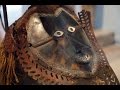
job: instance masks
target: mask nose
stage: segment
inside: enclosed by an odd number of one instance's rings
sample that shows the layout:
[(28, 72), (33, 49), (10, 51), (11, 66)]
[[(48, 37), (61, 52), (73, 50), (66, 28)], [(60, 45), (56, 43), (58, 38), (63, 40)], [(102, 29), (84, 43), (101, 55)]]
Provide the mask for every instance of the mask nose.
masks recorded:
[(86, 64), (90, 63), (91, 59), (91, 53), (90, 55), (91, 50), (90, 49), (91, 47), (90, 46), (85, 44), (83, 40), (78, 40), (71, 36), (70, 41), (71, 39), (72, 45), (73, 46), (75, 51), (74, 50), (75, 57), (75, 61), (78, 63), (82, 64)]
[(90, 51), (86, 49), (81, 48), (83, 49), (79, 48), (77, 48), (76, 51), (76, 61), (81, 64), (86, 64), (90, 63), (91, 57), (91, 56), (88, 52)]
[(83, 54), (82, 51), (84, 51), (80, 48), (76, 48), (76, 54)]

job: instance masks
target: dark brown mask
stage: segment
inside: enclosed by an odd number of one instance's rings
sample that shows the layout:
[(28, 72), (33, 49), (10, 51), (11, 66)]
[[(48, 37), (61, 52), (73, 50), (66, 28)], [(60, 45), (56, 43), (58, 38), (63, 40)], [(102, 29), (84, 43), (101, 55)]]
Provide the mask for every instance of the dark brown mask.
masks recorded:
[[(117, 84), (119, 83), (113, 71), (109, 65), (103, 51), (100, 47), (95, 37), (91, 23), (90, 14), (90, 12), (84, 10), (78, 13), (79, 17), (79, 18), (69, 9), (59, 6), (55, 5), (40, 5), (42, 6), (37, 5), (36, 6), (32, 6), (27, 10), (25, 14), (12, 25), (10, 27), (8, 31), (8, 36), (6, 33), (5, 44), (6, 52), (8, 53), (12, 53), (14, 56), (16, 60), (20, 65), (20, 67), (22, 67), (23, 72), (27, 72), (28, 77), (30, 77), (34, 80), (36, 80), (38, 84), (53, 85), (58, 84), (56, 85), (62, 84), (66, 85), (67, 84), (93, 85), (93, 84), (98, 85), (107, 84)], [(11, 42), (13, 46), (11, 50), (11, 47), (10, 49), (8, 43), (7, 45), (8, 40), (7, 39), (9, 35), (13, 41)]]
[[(56, 13), (51, 14), (37, 13), (32, 16), (31, 17), (27, 25), (28, 36), (28, 40), (30, 44), (31, 43), (33, 47), (32, 46), (31, 50), (36, 52), (32, 53), (39, 57), (40, 58), (44, 58), (44, 60), (39, 59), (39, 63), (44, 62), (49, 66), (55, 69), (60, 72), (64, 75), (75, 77), (84, 77), (89, 78), (92, 74), (93, 76), (97, 68), (96, 66), (97, 60), (96, 56), (95, 51), (92, 46), (83, 29), (80, 22), (79, 22), (68, 12), (64, 9), (63, 8), (59, 8), (54, 12)], [(50, 40), (45, 38), (53, 38)], [(41, 46), (41, 43), (45, 43), (43, 44)]]

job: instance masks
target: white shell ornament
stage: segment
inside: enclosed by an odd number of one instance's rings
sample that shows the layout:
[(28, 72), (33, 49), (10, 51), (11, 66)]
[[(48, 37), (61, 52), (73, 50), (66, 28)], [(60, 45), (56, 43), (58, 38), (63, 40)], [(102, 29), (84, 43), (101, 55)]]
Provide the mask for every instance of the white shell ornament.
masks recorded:
[(68, 26), (68, 31), (71, 32), (75, 32), (75, 28), (70, 26), (69, 28)]
[(54, 36), (59, 37), (63, 36), (64, 32), (60, 31), (56, 31), (54, 34)]

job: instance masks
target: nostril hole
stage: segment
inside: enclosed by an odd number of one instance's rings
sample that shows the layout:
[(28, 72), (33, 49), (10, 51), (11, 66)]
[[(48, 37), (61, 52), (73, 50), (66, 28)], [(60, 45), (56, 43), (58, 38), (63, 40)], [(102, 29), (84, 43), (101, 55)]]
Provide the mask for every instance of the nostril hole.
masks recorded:
[(87, 54), (86, 57), (87, 61), (88, 60), (92, 57), (91, 56)]
[(77, 49), (76, 51), (77, 55), (78, 53), (82, 53), (81, 50)]
[(88, 56), (90, 55), (85, 55), (86, 58), (90, 57)]

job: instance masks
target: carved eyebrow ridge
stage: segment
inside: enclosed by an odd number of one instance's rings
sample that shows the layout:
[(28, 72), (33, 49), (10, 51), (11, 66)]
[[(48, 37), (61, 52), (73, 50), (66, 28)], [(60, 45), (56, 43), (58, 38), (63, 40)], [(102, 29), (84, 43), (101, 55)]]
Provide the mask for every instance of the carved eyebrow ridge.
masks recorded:
[(51, 37), (48, 38), (36, 44), (32, 45), (35, 49), (37, 47), (43, 45), (44, 45), (44, 44), (49, 42), (53, 40), (53, 38)]

